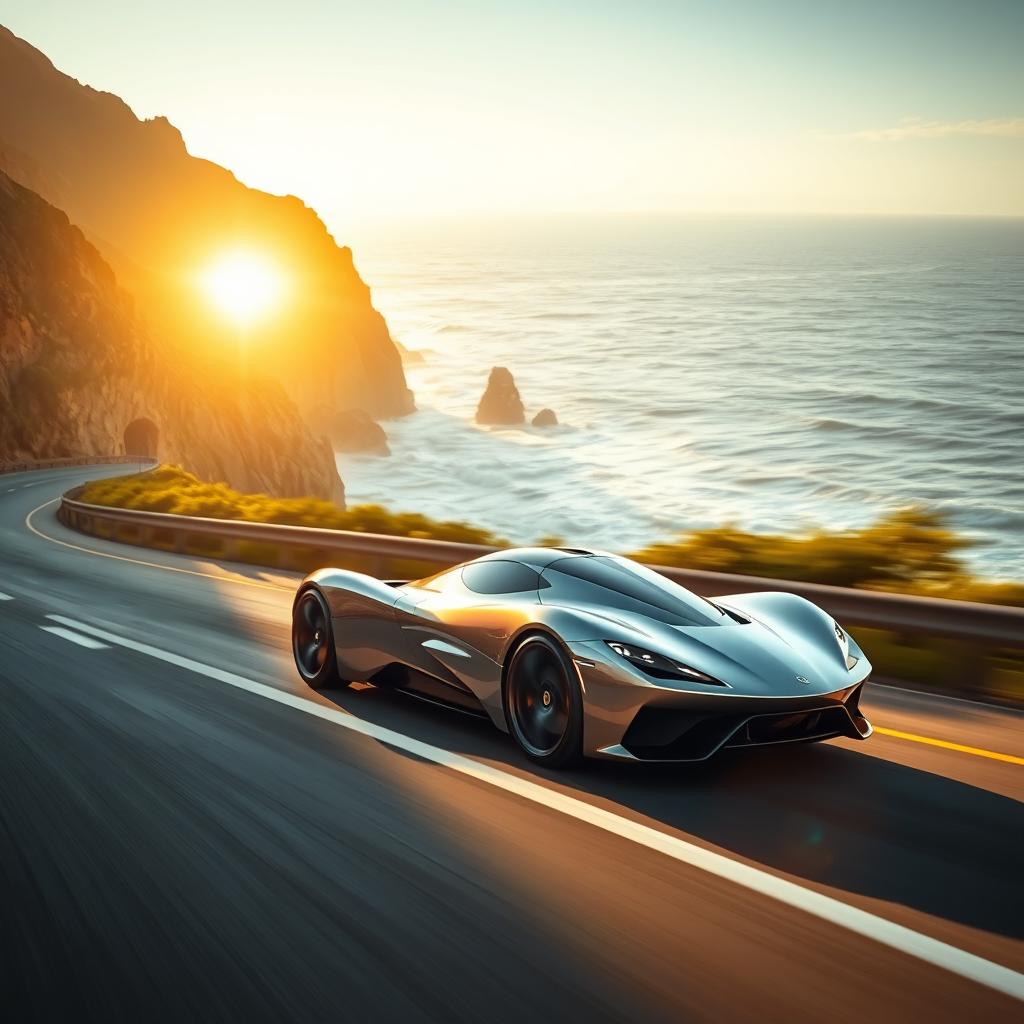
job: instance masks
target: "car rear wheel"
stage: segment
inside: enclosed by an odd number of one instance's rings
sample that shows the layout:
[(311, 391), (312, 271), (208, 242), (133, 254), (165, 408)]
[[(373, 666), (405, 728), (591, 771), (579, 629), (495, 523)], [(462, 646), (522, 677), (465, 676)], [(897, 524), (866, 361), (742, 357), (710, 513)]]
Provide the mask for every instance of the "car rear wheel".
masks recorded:
[(541, 633), (525, 638), (514, 651), (509, 662), (505, 688), (505, 711), (511, 733), (524, 752), (534, 761), (549, 767), (565, 767), (582, 758), (582, 698), (575, 671), (568, 657), (557, 642)]
[(292, 636), (293, 654), (298, 671), (305, 682), (314, 689), (319, 689), (339, 682), (330, 612), (325, 599), (317, 589), (311, 588), (303, 592), (296, 601), (293, 611)]

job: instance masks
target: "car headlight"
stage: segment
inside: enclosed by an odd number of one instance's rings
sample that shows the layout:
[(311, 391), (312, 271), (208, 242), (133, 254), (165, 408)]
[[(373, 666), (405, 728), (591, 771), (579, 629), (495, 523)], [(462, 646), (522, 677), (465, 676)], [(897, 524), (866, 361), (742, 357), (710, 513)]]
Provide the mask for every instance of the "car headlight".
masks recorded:
[(607, 645), (618, 655), (649, 675), (660, 678), (687, 680), (716, 685), (726, 685), (719, 680), (700, 671), (659, 654), (631, 645), (618, 642), (606, 641)]

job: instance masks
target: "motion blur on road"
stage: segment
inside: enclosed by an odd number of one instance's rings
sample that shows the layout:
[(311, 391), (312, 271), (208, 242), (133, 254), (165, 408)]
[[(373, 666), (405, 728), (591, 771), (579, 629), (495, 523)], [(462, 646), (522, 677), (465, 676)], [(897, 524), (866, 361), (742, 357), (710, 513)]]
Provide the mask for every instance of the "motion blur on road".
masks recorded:
[[(0, 869), (3, 885), (2, 1003), (7, 1020), (88, 1019), (545, 1021), (550, 1020), (1019, 1020), (1024, 965), (1022, 881), (1024, 715), (1008, 710), (874, 685), (864, 703), (875, 726), (971, 748), (964, 750), (882, 734), (871, 740), (723, 754), (706, 765), (667, 767), (597, 764), (551, 776), (526, 763), (509, 739), (482, 722), (365, 685), (313, 693), (298, 683), (288, 645), (294, 577), (98, 541), (67, 530), (54, 518), (58, 495), (88, 478), (124, 472), (116, 466), (0, 475)], [(837, 901), (841, 909), (820, 916), (630, 838), (634, 824), (655, 830), (681, 849), (709, 850)], [(609, 813), (613, 831), (514, 790), (523, 780)], [(417, 741), (493, 769), (478, 778), (415, 752)], [(308, 710), (341, 711), (377, 728), (361, 733)], [(880, 920), (878, 937), (851, 926), (849, 907)], [(916, 953), (914, 935), (947, 944), (942, 959)], [(884, 942), (885, 921), (903, 926)], [(404, 739), (382, 743), (382, 726)]]

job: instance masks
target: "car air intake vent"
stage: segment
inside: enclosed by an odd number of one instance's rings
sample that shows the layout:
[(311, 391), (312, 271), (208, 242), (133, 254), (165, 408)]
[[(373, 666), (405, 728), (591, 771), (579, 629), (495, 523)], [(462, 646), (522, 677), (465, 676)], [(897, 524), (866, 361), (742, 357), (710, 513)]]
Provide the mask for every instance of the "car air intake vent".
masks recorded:
[(746, 616), (728, 607), (718, 604), (714, 604), (714, 606), (738, 623), (743, 624), (750, 624), (753, 620)]
[(559, 547), (555, 549), (569, 554), (584, 555), (590, 555), (594, 553), (588, 549), (583, 549), (564, 547)]
[(622, 739), (622, 745), (637, 758), (643, 760), (693, 761), (705, 759), (728, 740), (745, 719), (745, 715), (704, 714), (677, 708), (648, 705), (639, 710)]

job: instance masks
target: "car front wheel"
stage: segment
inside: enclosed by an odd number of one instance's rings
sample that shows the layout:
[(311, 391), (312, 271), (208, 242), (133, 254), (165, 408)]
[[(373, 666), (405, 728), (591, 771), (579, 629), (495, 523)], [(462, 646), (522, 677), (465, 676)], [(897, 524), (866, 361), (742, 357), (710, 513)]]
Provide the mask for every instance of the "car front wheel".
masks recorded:
[(582, 758), (582, 731), (583, 717), (582, 698), (576, 672), (567, 655), (556, 641), (543, 634), (534, 634), (525, 638), (516, 648), (509, 661), (505, 689), (505, 711), (511, 734), (526, 754), (534, 761), (548, 767), (567, 767)]

